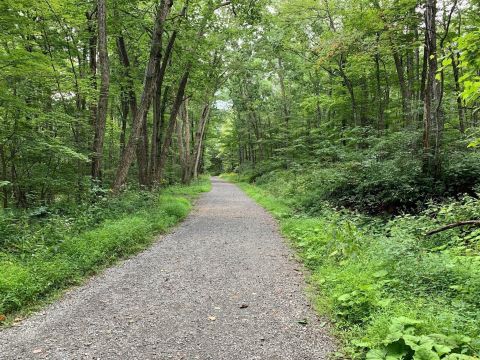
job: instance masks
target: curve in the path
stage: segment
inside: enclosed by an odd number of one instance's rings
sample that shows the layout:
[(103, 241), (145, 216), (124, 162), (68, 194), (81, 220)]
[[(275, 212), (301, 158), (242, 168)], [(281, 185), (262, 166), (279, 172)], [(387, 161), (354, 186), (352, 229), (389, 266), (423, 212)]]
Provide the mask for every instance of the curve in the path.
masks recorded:
[(149, 249), (92, 279), (85, 285), (69, 292), (59, 301), (19, 325), (0, 332), (0, 359), (9, 359), (283, 359), (326, 359), (333, 347), (327, 330), (308, 303), (304, 291), (304, 281), (300, 266), (293, 258), (291, 251), (280, 236), (275, 221), (266, 212), (235, 186), (213, 178), (213, 190), (200, 198), (194, 211), (174, 232), (163, 237)]

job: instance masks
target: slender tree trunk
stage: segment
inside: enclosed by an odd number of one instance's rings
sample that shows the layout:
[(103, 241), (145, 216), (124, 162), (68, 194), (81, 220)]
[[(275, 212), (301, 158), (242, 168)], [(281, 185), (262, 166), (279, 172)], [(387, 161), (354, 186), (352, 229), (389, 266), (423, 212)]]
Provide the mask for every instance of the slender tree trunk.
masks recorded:
[(94, 142), (93, 140), (92, 170), (91, 174), (93, 179), (101, 180), (101, 176), (103, 156), (103, 148), (107, 115), (108, 109), (109, 84), (110, 80), (109, 67), (109, 62), (107, 46), (106, 11), (106, 0), (98, 0), (97, 5), (98, 34), (99, 65), (101, 78), (99, 98), (98, 102), (95, 129)]
[(170, 115), (170, 117), (164, 139), (161, 151), (160, 157), (156, 171), (155, 177), (155, 181), (159, 182), (162, 180), (168, 155), (169, 152), (178, 112), (183, 101), (184, 92), (188, 81), (189, 73), (191, 64), (184, 73), (180, 82)]
[(187, 165), (185, 161), (185, 153), (184, 138), (183, 107), (186, 100), (185, 100), (180, 108), (179, 115), (176, 120), (176, 124), (175, 128), (177, 133), (177, 140), (179, 157), (179, 161), (181, 168), (181, 175), (182, 181), (183, 183), (184, 174), (186, 170)]
[(120, 140), (119, 138), (120, 146), (120, 157), (121, 157), (123, 153), (125, 148), (126, 138), (126, 131), (128, 119), (129, 109), (129, 105), (125, 89), (121, 89), (120, 99), (121, 125)]
[(140, 136), (138, 140), (136, 151), (137, 158), (138, 174), (138, 180), (140, 185), (147, 186), (149, 185), (148, 168), (148, 156), (149, 158), (148, 149), (148, 129), (147, 118), (148, 112), (146, 112), (143, 117)]
[(165, 50), (160, 70), (157, 75), (153, 97), (153, 126), (151, 142), (151, 150), (148, 174), (150, 185), (154, 180), (155, 172), (158, 164), (159, 152), (161, 141), (161, 130), (163, 126), (163, 114), (165, 110), (166, 102), (168, 93), (168, 89), (165, 89), (165, 95), (162, 104), (162, 91), (163, 81), (166, 71), (173, 49), (177, 34), (176, 29), (170, 37), (169, 41)]
[(465, 111), (463, 101), (461, 95), (461, 90), (459, 80), (459, 76), (458, 59), (456, 59), (456, 55), (452, 54), (452, 68), (454, 76), (456, 97), (457, 107), (459, 122), (459, 129), (461, 133), (465, 133)]
[(165, 118), (164, 120), (170, 89), (168, 85), (163, 92), (163, 96), (159, 88), (155, 94), (154, 99), (154, 105), (153, 110), (154, 122), (156, 125), (155, 138), (152, 138), (152, 147), (150, 167), (150, 183), (154, 183), (156, 171), (160, 158), (160, 153), (163, 135), (164, 126)]
[(202, 145), (203, 140), (205, 132), (206, 124), (209, 117), (210, 109), (210, 104), (208, 100), (204, 107), (195, 136), (195, 148), (193, 160), (194, 161), (193, 166), (193, 175), (194, 179), (198, 179), (198, 172), (200, 161)]
[[(458, 56), (455, 52), (451, 51), (452, 69), (454, 78), (457, 107), (459, 122), (459, 129), (462, 134), (465, 132), (465, 110), (463, 101), (461, 96), (460, 77), (459, 61)], [(461, 33), (461, 26), (459, 22), (458, 33), (459, 37)]]
[(352, 113), (353, 122), (354, 126), (359, 125), (357, 121), (358, 116), (357, 103), (356, 99), (353, 85), (350, 79), (347, 75), (344, 70), (345, 60), (343, 54), (342, 54), (338, 63), (340, 76), (342, 77), (343, 83), (343, 84), (347, 89), (350, 96), (351, 101)]
[(134, 119), (137, 111), (137, 106), (136, 95), (135, 95), (133, 79), (131, 75), (131, 69), (130, 60), (127, 51), (124, 38), (122, 35), (117, 38), (117, 48), (118, 56), (120, 61), (123, 66), (123, 75), (127, 81), (125, 85), (123, 86), (121, 94), (122, 118), (121, 141), (121, 156), (123, 156), (126, 144), (126, 131), (129, 109), (131, 114), (133, 120)]
[(385, 130), (384, 106), (384, 103), (382, 94), (380, 70), (380, 54), (378, 50), (380, 33), (377, 33), (377, 47), (376, 52), (374, 58), (375, 64), (376, 86), (376, 97), (378, 108), (378, 130), (381, 131)]
[(184, 148), (184, 158), (185, 166), (183, 170), (182, 177), (182, 183), (186, 184), (190, 183), (191, 177), (191, 125), (188, 112), (188, 97), (183, 104), (182, 118), (183, 124), (183, 135), (185, 147)]
[[(7, 181), (7, 161), (5, 156), (4, 145), (0, 145), (0, 157), (1, 173), (0, 180), (5, 181)], [(3, 195), (3, 208), (8, 208), (9, 192), (8, 188), (6, 185), (2, 185), (4, 186), (1, 186)]]
[(279, 56), (278, 61), (278, 74), (279, 80), (282, 99), (282, 107), (283, 115), (286, 127), (286, 131), (288, 132), (288, 129), (290, 117), (290, 112), (288, 106), (288, 99), (287, 99), (285, 82), (284, 73), (284, 69), (282, 60)]
[(400, 89), (402, 100), (402, 117), (404, 120), (405, 124), (409, 122), (410, 114), (409, 97), (410, 99), (408, 87), (405, 77), (404, 73), (404, 69), (401, 58), (397, 50), (398, 49), (393, 48), (392, 51), (396, 70)]
[(436, 15), (437, 7), (436, 0), (427, 0), (425, 12), (425, 48), (427, 63), (426, 80), (424, 96), (423, 141), (423, 169), (425, 173), (433, 176), (438, 175), (439, 165), (438, 152), (434, 150), (437, 148), (435, 132), (438, 132), (439, 121), (437, 107), (438, 107), (439, 97), (438, 91), (439, 85), (436, 79), (436, 75), (438, 67), (437, 56), (437, 44)]
[[(89, 59), (90, 81), (93, 90), (96, 91), (97, 87), (96, 77), (97, 69), (97, 38), (95, 20), (94, 22), (95, 11), (92, 11), (92, 13), (86, 12), (87, 22), (87, 27), (89, 35), (89, 40), (88, 53)], [(96, 101), (91, 101), (89, 105), (90, 115), (90, 122), (93, 128), (96, 124), (97, 110), (97, 106)]]

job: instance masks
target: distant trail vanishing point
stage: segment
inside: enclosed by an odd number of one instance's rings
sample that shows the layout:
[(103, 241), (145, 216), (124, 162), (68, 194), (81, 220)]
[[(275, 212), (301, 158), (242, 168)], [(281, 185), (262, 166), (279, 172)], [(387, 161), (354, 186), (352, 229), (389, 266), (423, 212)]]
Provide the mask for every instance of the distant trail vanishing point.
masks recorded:
[(333, 343), (321, 321), (307, 302), (303, 275), (290, 250), (280, 235), (273, 219), (234, 185), (214, 178), (212, 191), (200, 198), (193, 213), (173, 232), (159, 239), (151, 248), (89, 280), (87, 284), (68, 292), (62, 299), (19, 325), (0, 332), (0, 359), (263, 359), (326, 359), (333, 348)]

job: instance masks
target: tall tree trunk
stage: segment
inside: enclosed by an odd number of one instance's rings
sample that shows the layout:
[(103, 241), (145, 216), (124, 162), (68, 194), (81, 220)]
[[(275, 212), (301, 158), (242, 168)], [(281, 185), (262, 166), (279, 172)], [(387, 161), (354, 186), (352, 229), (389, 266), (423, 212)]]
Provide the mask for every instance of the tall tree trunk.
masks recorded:
[(179, 116), (177, 116), (176, 124), (177, 140), (179, 157), (179, 161), (181, 168), (181, 177), (183, 182), (183, 180), (184, 175), (186, 166), (185, 157), (184, 134), (183, 111), (183, 107), (186, 100), (182, 103), (182, 106), (180, 107)]
[(410, 120), (410, 96), (407, 83), (405, 78), (404, 69), (401, 58), (397, 50), (392, 45), (392, 51), (399, 84), (401, 94), (402, 102), (402, 117), (406, 125)]
[[(457, 107), (459, 122), (459, 129), (462, 134), (465, 132), (465, 109), (463, 100), (461, 96), (461, 89), (459, 80), (460, 76), (459, 61), (458, 54), (451, 50), (452, 69), (454, 77), (455, 88)], [(462, 24), (461, 19), (461, 12), (459, 12), (458, 17), (458, 22), (457, 35), (460, 36), (461, 34), (461, 28)]]
[(94, 142), (93, 140), (92, 170), (91, 174), (93, 179), (101, 180), (101, 176), (103, 155), (103, 148), (107, 115), (108, 107), (109, 85), (110, 80), (109, 67), (109, 62), (107, 46), (106, 11), (106, 7), (105, 0), (97, 0), (97, 7), (98, 31), (98, 40), (99, 62), (100, 72), (101, 78), (99, 98), (98, 102), (95, 129)]
[(117, 50), (119, 59), (123, 67), (123, 75), (126, 80), (126, 84), (122, 88), (121, 96), (122, 118), (121, 141), (121, 156), (123, 156), (126, 144), (126, 131), (129, 109), (133, 120), (134, 119), (137, 111), (137, 104), (133, 79), (131, 73), (131, 68), (130, 61), (123, 36), (119, 36), (117, 39)]
[(279, 80), (282, 99), (282, 107), (283, 115), (286, 127), (286, 131), (288, 132), (288, 129), (290, 117), (290, 112), (288, 106), (288, 101), (286, 93), (285, 79), (284, 72), (283, 62), (281, 58), (279, 56), (278, 58), (278, 74)]
[(436, 15), (437, 7), (436, 0), (427, 0), (425, 11), (425, 57), (427, 61), (426, 80), (424, 94), (423, 134), (423, 167), (424, 173), (434, 176), (438, 174), (439, 164), (438, 153), (434, 151), (437, 146), (434, 142), (438, 141), (433, 131), (438, 132), (438, 109), (439, 96), (438, 91), (439, 85), (436, 79), (436, 75), (438, 67), (437, 56), (437, 44)]
[[(3, 181), (8, 181), (7, 178), (8, 174), (7, 173), (7, 160), (5, 156), (4, 145), (2, 145), (4, 144), (0, 145), (0, 165), (1, 173), (0, 180)], [(3, 197), (3, 208), (8, 208), (9, 192), (6, 182), (6, 184), (0, 185), (2, 189)]]
[[(95, 91), (97, 88), (96, 76), (97, 70), (97, 36), (95, 23), (94, 18), (96, 11), (96, 9), (90, 13), (88, 12), (86, 13), (87, 21), (87, 28), (89, 35), (88, 55), (89, 57), (90, 82), (93, 90)], [(97, 106), (96, 101), (91, 101), (89, 105), (90, 115), (90, 122), (92, 127), (96, 125), (97, 110)]]
[(159, 69), (161, 57), (162, 43), (162, 37), (165, 21), (173, 4), (173, 0), (162, 0), (156, 14), (154, 29), (152, 36), (149, 59), (145, 73), (143, 90), (141, 100), (133, 121), (130, 137), (118, 167), (112, 189), (114, 193), (119, 192), (127, 177), (129, 169), (134, 159), (136, 147), (142, 130), (143, 120), (149, 109), (153, 93), (155, 89), (155, 84), (156, 74)]
[(380, 68), (380, 54), (378, 49), (379, 45), (380, 34), (377, 32), (376, 43), (377, 47), (376, 48), (376, 52), (374, 56), (375, 67), (376, 83), (376, 97), (378, 108), (378, 115), (377, 113), (378, 119), (378, 124), (377, 126), (379, 131), (385, 130), (384, 106), (384, 100), (383, 102)]
[(193, 160), (193, 175), (194, 179), (198, 179), (198, 172), (200, 161), (202, 146), (204, 136), (205, 132), (206, 124), (208, 120), (211, 106), (208, 99), (203, 109), (202, 113), (197, 129), (195, 136), (195, 148)]
[[(158, 163), (161, 140), (161, 132), (163, 125), (163, 115), (165, 111), (167, 96), (168, 98), (168, 89), (165, 89), (165, 94), (162, 104), (162, 90), (163, 82), (166, 71), (173, 49), (177, 34), (177, 30), (175, 30), (170, 37), (169, 41), (165, 50), (160, 70), (157, 74), (157, 78), (155, 82), (155, 88), (153, 98), (153, 122), (151, 142), (151, 150), (148, 173), (149, 183), (153, 183), (155, 174)], [(186, 10), (185, 6), (182, 13)]]
[(148, 112), (146, 112), (143, 117), (140, 136), (138, 140), (136, 151), (137, 158), (138, 174), (138, 180), (140, 185), (147, 186), (149, 185), (148, 168), (148, 160), (149, 156), (148, 151), (149, 144), (148, 143), (148, 127), (147, 118)]
[(458, 58), (456, 54), (452, 52), (451, 56), (452, 62), (452, 67), (454, 78), (456, 99), (459, 123), (459, 129), (461, 133), (465, 133), (465, 110), (463, 102), (461, 95), (461, 89), (459, 80), (460, 76), (460, 73), (458, 65)]
[(191, 179), (191, 125), (189, 116), (188, 111), (188, 98), (183, 102), (182, 116), (183, 128), (184, 150), (184, 163), (185, 165), (182, 172), (182, 182), (187, 185)]
[(119, 138), (120, 146), (120, 157), (121, 157), (123, 153), (125, 148), (126, 138), (126, 131), (128, 119), (129, 109), (129, 105), (125, 89), (123, 87), (121, 90), (120, 99), (121, 125), (120, 140)]
[(165, 120), (164, 119), (167, 106), (170, 89), (168, 85), (162, 93), (160, 88), (155, 94), (154, 97), (153, 113), (155, 128), (155, 138), (152, 137), (152, 146), (150, 166), (150, 183), (154, 183), (156, 171), (160, 158), (160, 153), (163, 135), (164, 125)]
[(343, 81), (343, 85), (346, 87), (351, 99), (351, 104), (353, 124), (355, 126), (359, 125), (357, 121), (358, 117), (357, 103), (354, 90), (353, 84), (352, 82), (346, 73), (344, 68), (345, 64), (345, 56), (341, 53), (338, 63), (338, 70), (341, 77)]
[(184, 92), (188, 81), (189, 73), (191, 65), (189, 65), (183, 75), (180, 81), (175, 100), (174, 101), (170, 115), (170, 117), (164, 139), (161, 151), (160, 157), (156, 171), (155, 178), (156, 183), (162, 180), (172, 139), (172, 137), (175, 127), (176, 119), (181, 105), (183, 101)]

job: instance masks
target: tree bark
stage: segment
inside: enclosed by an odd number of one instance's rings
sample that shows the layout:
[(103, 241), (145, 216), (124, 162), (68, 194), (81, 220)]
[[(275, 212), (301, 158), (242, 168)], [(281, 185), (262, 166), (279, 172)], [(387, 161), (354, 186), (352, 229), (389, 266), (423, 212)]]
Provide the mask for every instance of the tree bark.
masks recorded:
[(109, 84), (110, 80), (109, 67), (109, 62), (107, 44), (106, 11), (106, 0), (97, 0), (97, 7), (98, 31), (98, 41), (99, 63), (101, 79), (99, 96), (95, 128), (95, 132), (93, 144), (92, 165), (92, 169), (91, 174), (93, 179), (101, 180), (102, 165), (103, 157), (103, 148), (107, 115), (108, 109)]

